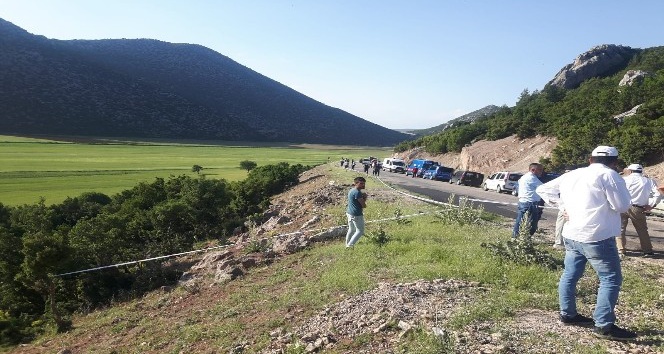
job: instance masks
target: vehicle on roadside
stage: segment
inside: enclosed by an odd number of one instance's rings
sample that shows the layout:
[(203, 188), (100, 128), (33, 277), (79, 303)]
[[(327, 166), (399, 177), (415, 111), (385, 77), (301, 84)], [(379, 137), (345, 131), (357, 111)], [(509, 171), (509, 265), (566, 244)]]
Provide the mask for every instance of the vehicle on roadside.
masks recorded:
[(382, 170), (385, 171), (401, 173), (405, 173), (406, 171), (406, 166), (405, 161), (401, 160), (402, 159), (390, 158), (385, 158), (383, 161), (382, 166)]
[(504, 171), (493, 173), (490, 177), (489, 177), (483, 182), (482, 187), (485, 191), (490, 190), (494, 190), (499, 193), (504, 192), (511, 192), (515, 187), (518, 183), (518, 179), (524, 175), (521, 173)]
[(481, 173), (472, 171), (462, 170), (456, 170), (449, 181), (449, 183), (455, 183), (458, 185), (464, 185), (476, 187), (480, 187), (484, 179), (484, 175)]
[[(542, 183), (546, 183), (560, 176), (562, 174), (550, 172), (546, 172), (539, 178)], [(513, 189), (512, 190), (511, 194), (515, 196), (518, 196), (518, 180), (517, 182)]]
[(429, 169), (425, 170), (422, 176), (425, 179), (445, 181), (445, 182), (449, 181), (452, 177), (453, 172), (453, 168), (443, 166), (439, 165), (432, 165)]
[(368, 157), (369, 158), (365, 157), (361, 158), (357, 161), (361, 164), (371, 164), (373, 160), (377, 160), (377, 158), (372, 156)]
[(411, 162), (406, 170), (406, 175), (413, 175), (413, 171), (417, 168), (417, 172), (415, 177), (422, 177), (425, 171), (434, 165), (438, 165), (438, 163), (434, 161), (430, 160), (420, 159), (416, 159), (411, 161)]

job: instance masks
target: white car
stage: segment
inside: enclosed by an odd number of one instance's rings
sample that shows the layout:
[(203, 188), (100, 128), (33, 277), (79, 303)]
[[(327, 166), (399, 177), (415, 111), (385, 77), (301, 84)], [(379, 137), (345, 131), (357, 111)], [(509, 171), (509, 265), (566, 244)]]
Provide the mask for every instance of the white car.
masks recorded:
[(484, 181), (482, 187), (485, 191), (490, 190), (494, 190), (499, 193), (504, 192), (510, 192), (514, 190), (518, 184), (518, 180), (524, 175), (522, 173), (502, 171), (493, 174)]
[(405, 173), (406, 167), (405, 161), (400, 159), (390, 158), (385, 158), (382, 164), (382, 170), (392, 172)]

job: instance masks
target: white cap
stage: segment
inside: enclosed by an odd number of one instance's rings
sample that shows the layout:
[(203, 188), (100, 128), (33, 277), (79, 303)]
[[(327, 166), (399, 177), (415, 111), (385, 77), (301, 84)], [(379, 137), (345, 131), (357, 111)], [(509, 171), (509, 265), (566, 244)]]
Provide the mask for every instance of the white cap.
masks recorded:
[(607, 146), (598, 146), (592, 151), (591, 156), (618, 156), (618, 151), (615, 147)]
[(642, 172), (643, 168), (643, 166), (639, 164), (631, 164), (626, 168), (628, 169), (635, 172)]

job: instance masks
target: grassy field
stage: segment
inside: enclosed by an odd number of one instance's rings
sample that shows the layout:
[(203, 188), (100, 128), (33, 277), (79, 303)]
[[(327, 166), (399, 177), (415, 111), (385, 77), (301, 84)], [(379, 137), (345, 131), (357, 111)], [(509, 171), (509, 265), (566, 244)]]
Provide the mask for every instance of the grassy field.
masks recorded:
[(330, 161), (337, 161), (342, 157), (358, 159), (367, 156), (385, 157), (391, 155), (391, 149), (380, 148), (314, 145), (263, 144), (245, 145), (217, 143), (148, 141), (144, 142), (134, 142), (115, 140), (79, 142), (75, 143), (51, 140), (0, 136), (0, 203), (8, 205), (33, 204), (43, 197), (48, 205), (58, 203), (69, 197), (74, 197), (86, 192), (94, 191), (111, 195), (134, 186), (140, 182), (150, 182), (155, 178), (186, 174), (193, 175), (192, 165), (203, 166), (202, 174), (209, 178), (223, 178), (227, 180), (242, 180), (248, 173), (239, 167), (239, 162), (245, 160), (255, 161), (259, 166), (281, 162), (293, 164), (316, 165)]

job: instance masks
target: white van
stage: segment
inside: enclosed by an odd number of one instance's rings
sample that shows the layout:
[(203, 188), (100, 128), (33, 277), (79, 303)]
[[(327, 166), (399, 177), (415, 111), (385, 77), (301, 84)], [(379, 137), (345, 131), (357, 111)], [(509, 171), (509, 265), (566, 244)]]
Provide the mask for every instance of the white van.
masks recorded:
[(390, 158), (385, 158), (382, 164), (382, 170), (392, 172), (405, 173), (406, 167), (405, 161), (400, 159)]

